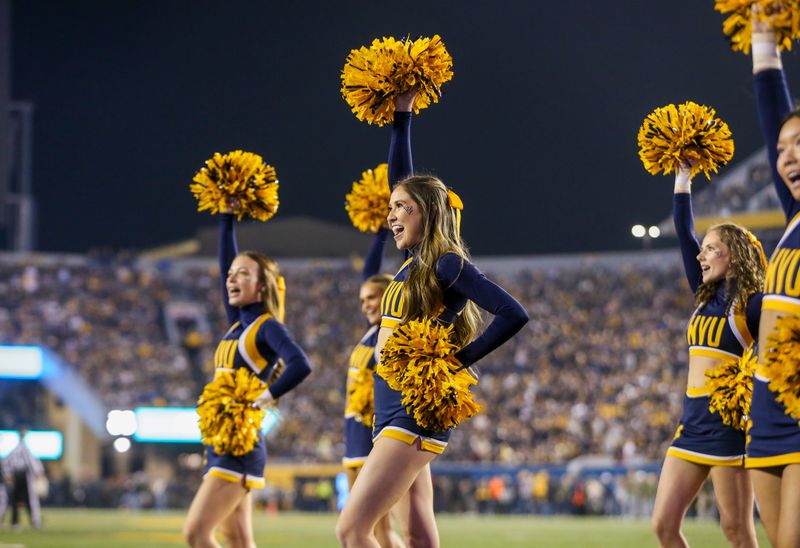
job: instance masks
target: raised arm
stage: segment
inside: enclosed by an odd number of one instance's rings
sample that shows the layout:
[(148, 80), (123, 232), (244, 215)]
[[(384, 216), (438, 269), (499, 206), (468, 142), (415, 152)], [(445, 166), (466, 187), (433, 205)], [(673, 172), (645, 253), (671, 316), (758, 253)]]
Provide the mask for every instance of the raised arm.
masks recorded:
[(229, 304), (226, 286), (226, 282), (228, 271), (238, 253), (235, 236), (233, 215), (221, 212), (219, 221), (218, 255), (221, 283), (221, 292), (222, 298), (229, 324), (232, 324), (240, 319), (238, 308), (234, 307)]
[(381, 227), (378, 232), (374, 237), (369, 250), (365, 258), (362, 274), (362, 282), (379, 273), (381, 269), (386, 239), (391, 231), (387, 228)]
[(411, 148), (411, 134), (412, 104), (417, 91), (413, 90), (396, 98), (394, 118), (388, 158), (388, 178), (390, 187), (399, 181), (413, 175), (413, 162)]
[(796, 206), (794, 199), (777, 171), (777, 143), (781, 124), (788, 113), (792, 111), (792, 103), (782, 66), (781, 56), (775, 43), (775, 35), (768, 24), (753, 17), (752, 51), (754, 82), (758, 113), (760, 123), (775, 187), (784, 211), (788, 220)]
[(439, 282), (457, 292), (494, 316), (493, 320), (479, 336), (456, 353), (456, 358), (466, 367), (472, 365), (508, 340), (526, 324), (529, 318), (528, 314), (521, 304), (503, 289), (488, 279), (471, 263), (454, 254), (450, 253), (443, 256), (437, 264), (436, 272)]
[(686, 167), (680, 167), (676, 176), (673, 199), (673, 219), (677, 237), (679, 241), (686, 277), (692, 292), (696, 292), (702, 280), (702, 271), (697, 257), (700, 251), (700, 247), (695, 234), (691, 195), (690, 169)]

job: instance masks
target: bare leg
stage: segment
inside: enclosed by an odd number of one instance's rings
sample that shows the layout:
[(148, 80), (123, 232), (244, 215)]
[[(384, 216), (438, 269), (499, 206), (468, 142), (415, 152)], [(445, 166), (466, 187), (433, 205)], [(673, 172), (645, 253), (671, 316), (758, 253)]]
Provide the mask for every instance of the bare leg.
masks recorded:
[(753, 516), (754, 504), (753, 490), (748, 473), (743, 467), (724, 467), (718, 466), (711, 468), (711, 478), (713, 485), (720, 517), (720, 525), (731, 546), (735, 548), (757, 548), (758, 544)]
[(778, 533), (781, 508), (781, 484), (783, 468), (779, 467), (774, 468), (752, 469), (749, 472), (753, 486), (760, 516), (766, 530), (769, 541), (774, 546), (778, 546)]
[(680, 529), (683, 518), (690, 505), (709, 474), (709, 467), (693, 463), (668, 455), (665, 459), (659, 480), (652, 519), (653, 530), (658, 538), (659, 545), (666, 548), (678, 547), (683, 548), (689, 546)]
[(214, 530), (227, 516), (233, 512), (248, 492), (242, 485), (211, 476), (206, 476), (196, 494), (190, 507), (183, 530), (185, 540), (192, 548), (220, 548), (214, 537)]
[(248, 492), (241, 500), (234, 510), (225, 518), (221, 525), (221, 529), (226, 543), (226, 548), (255, 548), (255, 542), (253, 537), (252, 516), (252, 495)]
[[(433, 503), (433, 488), (429, 463), (419, 473), (416, 480), (409, 491), (409, 512), (408, 535), (409, 545), (414, 547), (421, 546), (439, 546), (438, 532), (435, 521)], [(434, 545), (429, 542), (431, 532), (436, 534)]]
[[(399, 535), (392, 530), (391, 516), (391, 512), (381, 517), (376, 524), (374, 533), (377, 541), (382, 548), (404, 548), (405, 545)], [(346, 468), (346, 472), (351, 492), (361, 467)]]
[[(387, 437), (381, 437), (377, 441), (358, 477), (347, 503), (337, 522), (336, 533), (341, 544), (346, 547), (379, 547), (374, 535), (374, 528), (379, 518), (388, 512), (396, 501), (414, 485), (420, 473), (433, 459), (436, 455)], [(435, 528), (435, 521), (431, 515), (429, 520), (420, 520), (420, 523), (433, 523), (433, 530), (423, 530), (415, 532), (415, 536), (426, 542), (422, 545), (438, 547), (438, 533)], [(424, 510), (420, 509), (410, 512), (422, 514)], [(432, 515), (432, 503), (430, 509)]]
[(778, 548), (795, 548), (800, 546), (800, 519), (798, 519), (798, 510), (800, 503), (800, 464), (788, 464), (783, 469), (780, 496), (780, 514), (777, 541), (774, 545)]

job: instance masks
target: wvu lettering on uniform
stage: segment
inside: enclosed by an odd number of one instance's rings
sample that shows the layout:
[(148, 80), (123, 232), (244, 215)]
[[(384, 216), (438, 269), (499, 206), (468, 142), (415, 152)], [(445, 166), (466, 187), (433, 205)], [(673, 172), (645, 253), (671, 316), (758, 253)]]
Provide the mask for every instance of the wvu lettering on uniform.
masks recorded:
[[(342, 463), (346, 468), (356, 468), (363, 466), (373, 446), (372, 437), (372, 427), (364, 424), (361, 419), (351, 407), (349, 397), (345, 409), (345, 450)], [(366, 333), (355, 347), (350, 357), (348, 372), (348, 383), (355, 382), (356, 374), (365, 369), (374, 371), (375, 365), (374, 353), (379, 330), (377, 325), (373, 325)]]
[(698, 314), (691, 319), (687, 332), (687, 341), (690, 346), (701, 346), (718, 348), (720, 344), (727, 319), (714, 316), (706, 316)]
[(372, 358), (374, 355), (374, 346), (369, 346), (362, 344), (358, 344), (351, 353), (350, 362), (350, 368), (356, 370), (364, 369), (368, 367)]
[(793, 297), (800, 297), (800, 276), (798, 276), (798, 262), (800, 262), (800, 249), (780, 249), (769, 264), (767, 272), (765, 288), (765, 293), (776, 294), (780, 294)]
[(409, 267), (413, 260), (413, 256), (404, 262), (384, 293), (381, 300), (381, 320), (380, 327), (394, 328), (398, 326), (402, 320), (404, 312), (404, 308), (403, 287), (409, 271)]
[(256, 339), (259, 329), (266, 321), (273, 317), (269, 314), (262, 314), (242, 330), (240, 321), (235, 322), (217, 346), (214, 357), (215, 370), (232, 370), (239, 367), (248, 367), (263, 380), (267, 379), (267, 368), (275, 363), (277, 356), (270, 350), (263, 353), (258, 347)]

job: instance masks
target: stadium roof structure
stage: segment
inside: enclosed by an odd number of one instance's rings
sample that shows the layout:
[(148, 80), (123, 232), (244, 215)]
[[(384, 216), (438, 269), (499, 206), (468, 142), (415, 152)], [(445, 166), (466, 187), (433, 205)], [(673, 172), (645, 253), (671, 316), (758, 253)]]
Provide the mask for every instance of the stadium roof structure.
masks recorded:
[[(264, 252), (272, 256), (285, 258), (300, 257), (312, 257), (316, 258), (341, 257), (357, 254), (362, 255), (367, 253), (373, 234), (362, 233), (351, 227), (302, 216), (274, 219), (264, 223), (248, 222), (239, 223), (236, 227), (237, 242), (239, 250), (252, 250)], [(140, 256), (146, 259), (163, 259), (185, 257), (214, 257), (217, 253), (218, 228), (214, 226), (200, 228), (194, 238), (144, 251)]]
[[(693, 200), (696, 233), (704, 234), (709, 227), (722, 222), (733, 222), (759, 233), (768, 233), (784, 230), (786, 220), (774, 188), (765, 146), (744, 160), (728, 169), (723, 176), (715, 177), (707, 188), (695, 194)], [(658, 224), (663, 235), (676, 236), (671, 214)]]

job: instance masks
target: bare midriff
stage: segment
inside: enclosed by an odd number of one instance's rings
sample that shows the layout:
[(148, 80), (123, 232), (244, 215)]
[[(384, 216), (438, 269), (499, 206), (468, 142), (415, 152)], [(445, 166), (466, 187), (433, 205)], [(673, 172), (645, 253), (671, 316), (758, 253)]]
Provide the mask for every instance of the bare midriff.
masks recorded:
[(691, 356), (689, 360), (689, 369), (687, 385), (687, 389), (701, 389), (705, 388), (707, 380), (705, 375), (706, 371), (710, 370), (727, 361), (719, 358), (704, 356)]
[(393, 328), (385, 327), (381, 327), (378, 334), (377, 341), (375, 349), (376, 355), (376, 362), (380, 362), (379, 361), (380, 354), (386, 342), (393, 332), (394, 330)]

